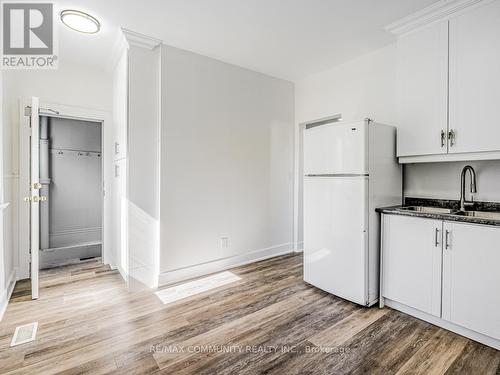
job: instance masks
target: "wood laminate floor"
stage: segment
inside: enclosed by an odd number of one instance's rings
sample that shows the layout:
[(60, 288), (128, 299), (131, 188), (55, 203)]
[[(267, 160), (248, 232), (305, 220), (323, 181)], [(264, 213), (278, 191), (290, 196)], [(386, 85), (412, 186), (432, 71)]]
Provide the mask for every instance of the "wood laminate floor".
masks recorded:
[[(302, 257), (289, 255), (275, 258), (236, 268), (232, 270), (241, 280), (184, 300), (164, 306), (152, 292), (128, 292), (119, 274), (94, 260), (41, 272), (40, 300), (32, 301), (29, 297), (29, 286), (19, 282), (0, 327), (0, 374), (101, 374), (105, 373), (128, 374), (158, 373), (171, 374), (448, 374), (500, 374), (500, 352), (391, 309), (362, 308), (309, 286), (302, 281)], [(39, 326), (36, 341), (13, 348), (9, 347), (15, 326), (38, 320)]]

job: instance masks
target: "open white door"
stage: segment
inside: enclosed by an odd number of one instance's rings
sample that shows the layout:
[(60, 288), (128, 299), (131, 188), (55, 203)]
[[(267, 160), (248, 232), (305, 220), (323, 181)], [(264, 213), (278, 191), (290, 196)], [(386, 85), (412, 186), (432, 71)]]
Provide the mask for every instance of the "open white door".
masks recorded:
[(40, 249), (39, 222), (40, 202), (45, 197), (40, 197), (39, 190), (41, 187), (39, 180), (39, 99), (33, 96), (31, 103), (30, 125), (31, 129), (30, 146), (31, 146), (30, 159), (31, 168), (30, 169), (30, 196), (26, 198), (30, 205), (30, 274), (32, 294), (32, 299), (37, 299), (39, 295), (39, 253)]

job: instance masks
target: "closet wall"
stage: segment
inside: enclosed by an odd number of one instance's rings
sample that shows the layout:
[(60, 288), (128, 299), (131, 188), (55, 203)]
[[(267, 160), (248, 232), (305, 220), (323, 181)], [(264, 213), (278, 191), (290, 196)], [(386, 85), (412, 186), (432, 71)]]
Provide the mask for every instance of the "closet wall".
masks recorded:
[[(100, 256), (102, 239), (102, 183), (101, 170), (102, 166), (101, 143), (101, 123), (57, 118), (49, 118), (47, 122), (48, 152), (48, 176), (43, 176), (43, 167), (41, 171), (41, 182), (47, 184), (49, 198), (47, 202), (46, 210), (41, 209), (41, 255), (40, 260), (41, 268), (56, 264), (64, 263), (69, 260)], [(41, 138), (41, 157), (44, 141)], [(43, 138), (43, 128), (44, 118), (42, 123), (41, 133)], [(44, 182), (44, 177), (49, 177)]]

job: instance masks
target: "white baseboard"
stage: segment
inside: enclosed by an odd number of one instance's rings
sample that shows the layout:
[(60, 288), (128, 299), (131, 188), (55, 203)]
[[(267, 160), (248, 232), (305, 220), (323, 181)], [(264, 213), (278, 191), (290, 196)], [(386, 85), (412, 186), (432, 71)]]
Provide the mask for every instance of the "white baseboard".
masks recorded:
[(127, 276), (123, 269), (119, 266), (113, 261), (112, 261), (108, 263), (107, 263), (113, 271), (114, 270), (118, 270), (124, 281), (127, 281)]
[(463, 327), (447, 321), (443, 319), (418, 310), (413, 308), (386, 298), (383, 298), (383, 304), (397, 310), (445, 329), (491, 347), (500, 350), (500, 340), (482, 334)]
[(159, 277), (158, 286), (163, 286), (179, 282), (232, 268), (262, 260), (294, 252), (292, 243), (287, 243), (259, 250), (245, 254), (235, 256), (216, 260), (200, 264), (178, 269), (160, 273)]
[(304, 244), (301, 240), (301, 242), (298, 242), (295, 249), (294, 248), (294, 252), (298, 253), (302, 253), (304, 250)]
[(8, 304), (16, 283), (16, 269), (14, 269), (11, 274), (8, 280), (6, 288), (1, 295), (0, 300), (0, 321), (2, 320), (5, 312), (7, 308)]

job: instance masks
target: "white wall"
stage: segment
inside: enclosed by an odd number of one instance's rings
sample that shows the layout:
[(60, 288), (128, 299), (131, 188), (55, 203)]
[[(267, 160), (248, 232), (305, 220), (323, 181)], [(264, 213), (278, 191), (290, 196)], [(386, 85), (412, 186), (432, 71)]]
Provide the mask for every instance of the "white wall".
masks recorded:
[(8, 271), (18, 266), (18, 243), (17, 239), (18, 231), (17, 226), (19, 205), (24, 204), (17, 195), (19, 172), (19, 107), (20, 99), (28, 99), (32, 96), (38, 96), (41, 101), (79, 107), (89, 108), (112, 112), (111, 77), (108, 73), (73, 64), (61, 64), (58, 70), (13, 70), (4, 72), (4, 96), (3, 100), (4, 108), (4, 165), (5, 187), (5, 199), (13, 204), (6, 210), (5, 239), (6, 253), (10, 254), (6, 258)]
[[(489, 201), (500, 202), (500, 161), (479, 161), (438, 163), (412, 164), (405, 166), (404, 178), (405, 196), (409, 197), (432, 198), (450, 199), (457, 200), (460, 198), (460, 177), (462, 169), (465, 165), (470, 165), (476, 170), (477, 187), (476, 201)], [(467, 176), (466, 185), (467, 197), (469, 197), (469, 176)]]
[[(160, 272), (167, 273), (180, 269), (209, 264), (225, 259), (228, 264), (291, 249), (292, 227), (294, 88), (292, 83), (267, 76), (178, 49), (163, 46), (162, 65), (161, 189), (160, 231), (161, 235)], [(228, 248), (221, 247), (221, 237), (228, 237)], [(214, 270), (209, 267), (204, 271)]]
[(396, 119), (395, 104), (395, 62), (396, 50), (395, 45), (391, 45), (346, 63), (296, 82), (296, 122), (300, 123), (341, 113), (345, 121), (358, 120), (369, 117), (380, 123), (395, 124)]

